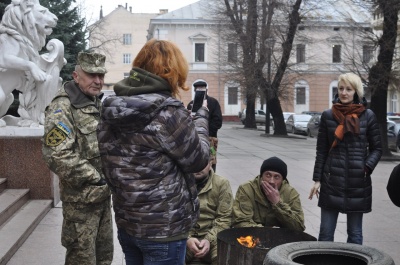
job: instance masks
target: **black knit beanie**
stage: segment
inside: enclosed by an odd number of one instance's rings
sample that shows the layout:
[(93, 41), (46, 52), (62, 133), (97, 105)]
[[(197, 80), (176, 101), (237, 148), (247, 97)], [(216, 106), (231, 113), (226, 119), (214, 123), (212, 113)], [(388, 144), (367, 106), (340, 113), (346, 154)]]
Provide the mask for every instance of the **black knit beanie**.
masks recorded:
[(274, 156), (274, 157), (269, 158), (264, 161), (260, 169), (260, 177), (266, 171), (272, 171), (280, 173), (282, 175), (283, 179), (286, 179), (287, 175), (287, 167), (286, 163), (279, 158)]

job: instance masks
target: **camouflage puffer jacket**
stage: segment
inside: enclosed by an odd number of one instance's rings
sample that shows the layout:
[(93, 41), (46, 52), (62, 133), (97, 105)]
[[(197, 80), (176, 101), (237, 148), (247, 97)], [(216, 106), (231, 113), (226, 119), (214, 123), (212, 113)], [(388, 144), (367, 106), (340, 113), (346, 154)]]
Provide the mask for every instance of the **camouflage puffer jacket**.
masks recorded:
[(103, 110), (97, 132), (104, 173), (112, 191), (116, 223), (119, 229), (124, 229), (128, 234), (140, 238), (164, 241), (170, 241), (185, 238), (198, 217), (199, 204), (194, 179), (189, 173), (200, 172), (208, 162), (209, 152), (208, 129), (208, 111), (202, 107), (193, 118), (181, 102), (169, 96), (170, 86), (164, 79), (140, 69), (133, 69), (128, 78), (118, 83), (114, 88), (117, 96), (108, 97), (103, 103)]

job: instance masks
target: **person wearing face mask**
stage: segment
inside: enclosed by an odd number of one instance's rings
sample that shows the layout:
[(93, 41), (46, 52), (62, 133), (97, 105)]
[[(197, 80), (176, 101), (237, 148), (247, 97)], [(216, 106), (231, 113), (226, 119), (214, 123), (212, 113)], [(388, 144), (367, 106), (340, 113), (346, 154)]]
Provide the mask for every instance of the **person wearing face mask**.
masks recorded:
[(232, 224), (233, 227), (274, 227), (287, 228), (299, 231), (305, 231), (304, 218), (304, 214), (302, 208), (299, 194), (289, 183), (287, 179), (287, 164), (278, 157), (271, 157), (264, 161), (260, 169), (260, 174), (250, 181), (239, 186), (233, 205)]
[(338, 83), (338, 94), (331, 109), (324, 111), (321, 117), (320, 122), (316, 150), (316, 157), (313, 175), (314, 184), (310, 192), (309, 199), (316, 195), (318, 199), (318, 205), (321, 209), (321, 222), (318, 241), (333, 241), (339, 212), (347, 215), (347, 231), (348, 235), (347, 243), (363, 244), (362, 226), (363, 214), (371, 211), (372, 197), (372, 191), (371, 174), (381, 158), (382, 152), (379, 127), (376, 117), (372, 110), (366, 108), (366, 101), (363, 97), (364, 92), (360, 77), (352, 73), (347, 73), (339, 76)]

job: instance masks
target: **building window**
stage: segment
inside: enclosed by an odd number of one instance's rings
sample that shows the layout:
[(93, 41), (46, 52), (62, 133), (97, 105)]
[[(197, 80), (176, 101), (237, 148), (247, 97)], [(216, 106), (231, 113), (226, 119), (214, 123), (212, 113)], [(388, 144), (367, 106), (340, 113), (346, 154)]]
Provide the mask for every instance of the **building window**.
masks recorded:
[(129, 53), (124, 53), (123, 56), (123, 64), (130, 64), (131, 62), (131, 54)]
[(397, 113), (397, 107), (398, 103), (397, 94), (395, 93), (393, 93), (391, 100), (391, 109), (393, 113)]
[(124, 72), (123, 77), (125, 78), (129, 77), (129, 72)]
[(305, 45), (303, 44), (297, 44), (296, 51), (297, 63), (305, 63)]
[(373, 48), (372, 46), (364, 45), (363, 48), (363, 63), (369, 63), (371, 61), (373, 53)]
[(302, 105), (306, 104), (306, 88), (304, 87), (296, 87), (296, 105)]
[(228, 62), (232, 62), (233, 63), (237, 62), (237, 44), (235, 43), (229, 43), (228, 46)]
[(338, 89), (335, 85), (333, 88), (332, 86), (332, 99), (334, 100), (336, 95), (338, 94)]
[(332, 45), (332, 62), (335, 63), (341, 63), (341, 45)]
[(123, 34), (123, 45), (131, 45), (132, 43), (132, 35), (130, 34)]
[(203, 43), (195, 43), (195, 62), (204, 62), (205, 60), (205, 44)]
[(228, 105), (237, 105), (238, 103), (238, 87), (228, 87)]

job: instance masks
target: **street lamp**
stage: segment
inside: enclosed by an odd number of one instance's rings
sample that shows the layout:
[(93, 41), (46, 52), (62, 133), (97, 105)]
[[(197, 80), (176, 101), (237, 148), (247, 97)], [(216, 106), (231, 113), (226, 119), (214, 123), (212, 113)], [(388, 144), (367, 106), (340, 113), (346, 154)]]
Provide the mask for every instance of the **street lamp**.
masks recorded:
[(265, 40), (265, 44), (267, 48), (267, 80), (268, 86), (265, 92), (266, 112), (265, 134), (270, 134), (270, 113), (268, 103), (268, 96), (269, 92), (271, 89), (271, 60), (274, 44), (275, 46), (275, 39), (271, 37), (270, 37)]

